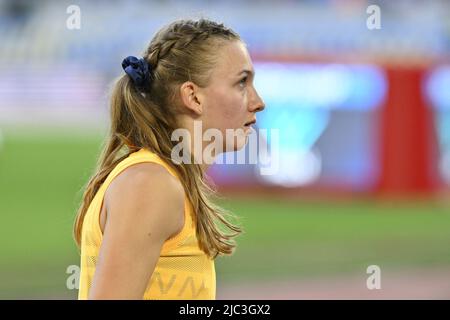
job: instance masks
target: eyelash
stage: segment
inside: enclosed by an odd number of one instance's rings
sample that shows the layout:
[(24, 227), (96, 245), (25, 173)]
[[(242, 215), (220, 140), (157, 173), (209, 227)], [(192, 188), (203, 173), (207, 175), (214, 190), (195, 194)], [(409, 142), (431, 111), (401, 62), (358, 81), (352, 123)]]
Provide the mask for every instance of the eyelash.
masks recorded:
[(247, 76), (242, 79), (241, 80), (239, 83), (240, 84), (245, 84), (247, 81), (248, 76), (247, 78)]

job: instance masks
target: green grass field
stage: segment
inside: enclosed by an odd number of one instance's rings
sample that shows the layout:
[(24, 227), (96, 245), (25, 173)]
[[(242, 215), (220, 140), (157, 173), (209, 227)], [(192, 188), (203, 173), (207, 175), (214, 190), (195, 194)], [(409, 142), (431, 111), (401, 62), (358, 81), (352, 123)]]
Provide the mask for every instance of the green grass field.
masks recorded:
[[(223, 205), (242, 218), (245, 233), (238, 238), (239, 248), (233, 256), (218, 259), (216, 266), (218, 282), (262, 281), (266, 279), (298, 279), (313, 276), (364, 272), (369, 264), (376, 264), (382, 267), (400, 269), (437, 267), (450, 268), (450, 212), (447, 203), (427, 201), (381, 202), (373, 200), (308, 200), (288, 201), (277, 199), (223, 199)], [(66, 289), (66, 267), (79, 264), (78, 255), (71, 234), (73, 219), (81, 194), (81, 188), (86, 182), (94, 167), (102, 138), (100, 134), (53, 131), (42, 132), (36, 131), (17, 132), (5, 131), (3, 145), (0, 149), (0, 209), (1, 223), (0, 298), (74, 298), (77, 292)]]

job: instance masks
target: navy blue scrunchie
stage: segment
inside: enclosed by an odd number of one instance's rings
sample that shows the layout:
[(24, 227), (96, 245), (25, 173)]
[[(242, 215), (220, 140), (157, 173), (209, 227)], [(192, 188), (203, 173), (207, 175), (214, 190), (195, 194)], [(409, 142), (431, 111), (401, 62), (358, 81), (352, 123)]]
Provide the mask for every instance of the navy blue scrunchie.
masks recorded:
[(133, 56), (127, 56), (122, 62), (122, 67), (126, 74), (130, 77), (137, 88), (141, 90), (145, 89), (148, 84), (150, 80), (150, 73), (149, 66), (145, 59), (141, 58), (139, 59)]

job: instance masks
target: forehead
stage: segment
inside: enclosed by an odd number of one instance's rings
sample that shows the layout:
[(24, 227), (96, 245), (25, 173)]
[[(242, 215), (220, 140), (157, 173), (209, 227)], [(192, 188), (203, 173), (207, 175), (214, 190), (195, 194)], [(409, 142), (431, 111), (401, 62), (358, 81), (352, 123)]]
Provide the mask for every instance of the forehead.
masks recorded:
[(249, 70), (253, 71), (253, 67), (251, 59), (247, 49), (244, 43), (240, 41), (234, 41), (227, 44), (223, 47), (220, 50), (219, 58), (215, 69), (213, 73), (217, 76), (221, 78), (234, 78), (238, 76), (241, 71), (245, 70)]

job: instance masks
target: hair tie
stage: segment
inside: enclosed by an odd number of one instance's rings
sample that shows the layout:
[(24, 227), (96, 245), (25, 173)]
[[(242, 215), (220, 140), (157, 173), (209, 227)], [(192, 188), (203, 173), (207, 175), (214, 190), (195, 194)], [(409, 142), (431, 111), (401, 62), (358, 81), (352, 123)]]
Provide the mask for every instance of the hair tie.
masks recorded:
[(132, 56), (127, 56), (122, 62), (122, 67), (125, 72), (132, 80), (137, 88), (144, 89), (148, 83), (150, 79), (150, 75), (149, 66), (147, 62), (144, 58), (139, 58)]

